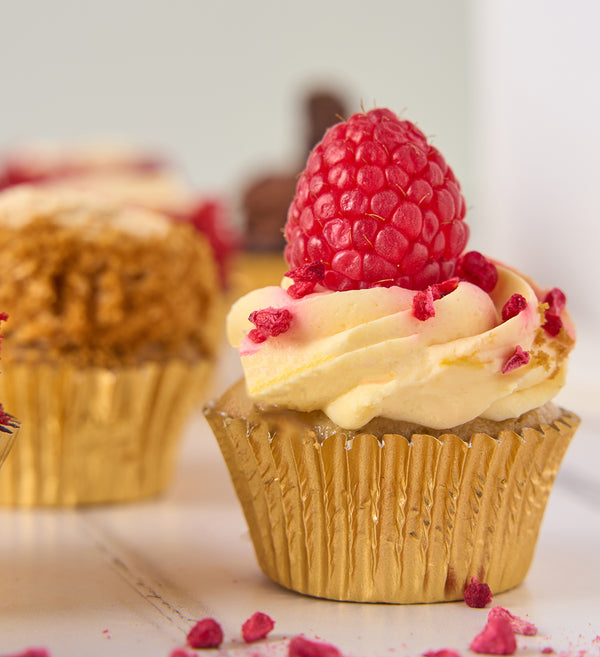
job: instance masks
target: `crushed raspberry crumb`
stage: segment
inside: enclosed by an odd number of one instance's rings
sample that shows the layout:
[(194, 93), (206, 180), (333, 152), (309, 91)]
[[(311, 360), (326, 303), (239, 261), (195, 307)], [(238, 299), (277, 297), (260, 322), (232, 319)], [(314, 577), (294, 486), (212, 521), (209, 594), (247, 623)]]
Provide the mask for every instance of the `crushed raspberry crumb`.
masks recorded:
[(7, 655), (3, 657), (50, 657), (50, 652), (45, 648), (37, 647), (32, 648), (28, 648), (21, 652)]
[(521, 295), (515, 292), (508, 300), (505, 304), (502, 309), (502, 320), (505, 322), (510, 319), (516, 316), (526, 308), (527, 304), (526, 299)]
[(224, 637), (223, 631), (219, 623), (214, 618), (204, 618), (196, 623), (189, 632), (187, 636), (188, 645), (193, 648), (211, 648), (220, 646)]
[(489, 586), (487, 583), (481, 582), (475, 577), (473, 575), (469, 584), (465, 588), (463, 597), (465, 602), (469, 607), (476, 608), (483, 608), (492, 601), (493, 595)]
[(561, 318), (557, 315), (550, 313), (546, 310), (545, 317), (545, 322), (542, 327), (551, 337), (555, 337), (559, 334), (561, 329), (563, 325)]
[(546, 295), (543, 301), (548, 304), (548, 312), (554, 315), (558, 315), (565, 309), (566, 305), (566, 296), (563, 291), (555, 287), (550, 290)]
[(475, 652), (483, 654), (506, 655), (510, 655), (514, 654), (517, 648), (517, 644), (514, 632), (509, 621), (501, 617), (496, 617), (488, 621), (481, 633), (476, 636), (472, 641), (469, 648)]
[(513, 614), (503, 607), (497, 606), (490, 609), (488, 616), (488, 620), (498, 617), (502, 617), (509, 621), (514, 632), (517, 634), (528, 636), (533, 636), (537, 634), (537, 627), (533, 624)]
[(1, 403), (0, 404), (0, 426), (5, 426), (9, 425), (12, 421), (12, 417), (5, 412), (3, 407)]
[(311, 640), (299, 635), (290, 640), (288, 648), (288, 657), (342, 657), (342, 654), (338, 648), (331, 644)]
[(551, 337), (555, 337), (559, 334), (563, 324), (560, 314), (566, 307), (566, 295), (560, 289), (555, 287), (550, 290), (544, 297), (544, 301), (548, 306), (545, 312), (545, 322), (542, 327)]
[(550, 646), (545, 646), (540, 652), (543, 654), (554, 654), (555, 652), (554, 648), (553, 648)]
[(169, 657), (195, 657), (195, 654), (189, 651), (184, 648), (176, 648), (170, 653)]
[(312, 262), (297, 267), (286, 272), (285, 276), (291, 278), (295, 282), (287, 289), (287, 293), (294, 298), (300, 298), (313, 292), (317, 283), (323, 281), (325, 274), (325, 265), (321, 262)]
[(451, 649), (441, 649), (436, 651), (429, 651), (422, 653), (424, 657), (462, 657), (460, 653)]
[(514, 352), (507, 360), (504, 364), (502, 369), (502, 373), (505, 374), (510, 372), (530, 362), (530, 354), (522, 349), (520, 345), (517, 345)]
[(269, 308), (253, 311), (249, 317), (249, 321), (255, 324), (256, 328), (250, 331), (248, 336), (253, 342), (258, 343), (264, 342), (269, 337), (275, 337), (289, 330), (293, 317), (292, 313), (287, 308), (279, 308), (267, 307)]
[(460, 278), (478, 286), (485, 291), (489, 293), (494, 289), (498, 279), (498, 275), (497, 268), (480, 253), (476, 251), (471, 251), (460, 257), (457, 264), (457, 273)]
[(432, 287), (433, 292), (434, 296), (434, 300), (445, 297), (455, 290), (456, 290), (459, 284), (459, 277), (453, 277), (443, 282), (435, 284)]
[(266, 614), (261, 612), (256, 612), (242, 624), (242, 635), (245, 642), (250, 643), (263, 639), (273, 630), (275, 624), (272, 618)]
[(419, 321), (424, 321), (435, 316), (434, 297), (433, 291), (430, 285), (426, 290), (417, 292), (413, 298), (413, 314)]

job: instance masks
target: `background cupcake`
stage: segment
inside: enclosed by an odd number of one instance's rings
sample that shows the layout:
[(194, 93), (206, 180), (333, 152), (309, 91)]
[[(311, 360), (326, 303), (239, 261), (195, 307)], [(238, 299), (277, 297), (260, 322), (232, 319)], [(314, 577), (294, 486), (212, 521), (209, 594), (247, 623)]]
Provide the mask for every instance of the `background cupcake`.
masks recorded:
[(11, 310), (5, 333), (7, 349), (0, 392), (6, 404), (23, 422), (22, 439), (7, 461), (0, 483), (0, 501), (5, 504), (68, 505), (136, 499), (160, 492), (169, 480), (180, 429), (192, 405), (197, 402), (210, 376), (220, 339), (222, 311), (216, 264), (209, 243), (189, 225), (175, 224), (163, 215), (144, 208), (125, 206), (94, 194), (21, 185), (0, 193), (0, 303)]
[(288, 214), (286, 257), (292, 271), (284, 285), (254, 290), (233, 305), (227, 320), (228, 341), (239, 350), (246, 378), (205, 411), (225, 458), (248, 523), (261, 569), (273, 580), (302, 593), (339, 600), (408, 603), (459, 600), (472, 576), (488, 583), (495, 594), (519, 584), (527, 573), (550, 488), (579, 419), (551, 402), (565, 381), (567, 359), (575, 338), (564, 295), (557, 287), (545, 292), (516, 271), (475, 252), (464, 253), (468, 238), (464, 199), (451, 168), (418, 128), (387, 110), (371, 110), (332, 127), (310, 155)]
[(208, 239), (218, 266), (220, 282), (223, 289), (229, 285), (231, 261), (238, 248), (238, 236), (232, 226), (229, 210), (224, 200), (217, 194), (204, 195), (196, 193), (168, 159), (161, 155), (122, 143), (106, 140), (65, 144), (43, 143), (24, 145), (6, 153), (0, 162), (0, 190), (22, 184), (32, 184), (57, 190), (76, 190), (98, 194), (118, 203), (142, 206), (165, 214), (175, 221), (188, 222)]

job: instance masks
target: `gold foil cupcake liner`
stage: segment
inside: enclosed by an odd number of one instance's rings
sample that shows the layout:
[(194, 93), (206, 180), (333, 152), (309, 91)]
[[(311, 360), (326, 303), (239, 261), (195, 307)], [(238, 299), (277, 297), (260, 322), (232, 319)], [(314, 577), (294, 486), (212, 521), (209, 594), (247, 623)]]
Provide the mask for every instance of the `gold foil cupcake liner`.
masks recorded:
[(151, 496), (164, 490), (171, 478), (180, 434), (184, 423), (209, 379), (213, 362), (205, 360), (190, 364), (175, 359), (163, 364), (149, 363), (136, 367), (116, 369), (92, 368), (79, 369), (68, 365), (34, 364), (7, 364), (0, 379), (0, 397), (21, 421), (20, 436), (0, 474), (0, 504), (26, 506), (71, 506), (87, 504), (131, 501)]
[(0, 425), (0, 467), (2, 466), (13, 446), (20, 429), (20, 423), (16, 419), (9, 415), (10, 419), (8, 424), (4, 425)]
[(468, 443), (449, 433), (438, 438), (428, 435), (384, 435), (381, 440), (370, 434), (357, 435), (350, 440), (341, 432), (319, 439), (319, 432), (282, 414), (253, 412), (248, 419), (239, 415), (240, 407), (228, 397), (204, 410), (219, 443), (247, 521), (259, 565), (266, 575), (286, 588), (316, 597), (359, 602), (420, 603), (462, 599), (465, 586), (473, 575), (489, 584), (494, 594), (512, 588), (523, 580), (530, 565), (546, 503), (562, 458), (580, 420), (568, 411), (551, 425), (543, 425), (539, 430), (503, 431), (497, 438), (475, 433)]

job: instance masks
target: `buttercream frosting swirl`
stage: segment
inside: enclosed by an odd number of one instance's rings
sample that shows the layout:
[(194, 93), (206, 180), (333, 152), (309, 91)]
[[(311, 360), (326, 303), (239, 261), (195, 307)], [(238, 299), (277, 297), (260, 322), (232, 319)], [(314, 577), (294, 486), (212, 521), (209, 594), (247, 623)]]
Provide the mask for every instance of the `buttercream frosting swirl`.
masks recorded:
[[(358, 429), (376, 416), (412, 422), (438, 429), (450, 428), (478, 417), (500, 421), (518, 416), (551, 400), (565, 383), (566, 358), (575, 338), (572, 323), (565, 310), (561, 315), (564, 329), (554, 338), (543, 329), (545, 306), (539, 301), (543, 297), (530, 281), (514, 270), (498, 264), (498, 282), (491, 295), (469, 282), (461, 281), (455, 290), (434, 302), (435, 315), (422, 322), (413, 312), (414, 291), (395, 286), (338, 292), (320, 291), (296, 300), (286, 293), (285, 285), (267, 287), (250, 292), (235, 303), (228, 316), (227, 331), (230, 344), (239, 349), (249, 396), (258, 404), (304, 411), (322, 410), (343, 429)], [(286, 308), (293, 318), (288, 331), (257, 344), (248, 335), (253, 326), (248, 317), (253, 311), (266, 308)], [(524, 296), (526, 307), (515, 316), (503, 322), (502, 308), (514, 293)], [(503, 374), (504, 366), (517, 347), (530, 355), (529, 362)]]

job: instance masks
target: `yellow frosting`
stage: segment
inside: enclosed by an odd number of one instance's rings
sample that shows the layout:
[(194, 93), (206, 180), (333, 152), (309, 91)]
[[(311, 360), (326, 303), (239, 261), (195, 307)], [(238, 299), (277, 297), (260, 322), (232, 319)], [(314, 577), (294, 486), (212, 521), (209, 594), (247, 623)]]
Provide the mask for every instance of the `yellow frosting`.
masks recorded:
[[(499, 265), (499, 280), (491, 296), (473, 284), (463, 282), (450, 294), (434, 302), (435, 316), (421, 322), (412, 312), (414, 291), (396, 287), (337, 292), (322, 291), (293, 300), (283, 287), (273, 286), (253, 291), (235, 302), (227, 319), (227, 332), (230, 343), (239, 349), (249, 396), (257, 403), (303, 411), (322, 410), (341, 428), (358, 429), (376, 416), (418, 423), (434, 428), (449, 428), (481, 416), (498, 421), (518, 416), (551, 400), (564, 384), (567, 355), (574, 341), (569, 315), (562, 313), (566, 330), (553, 339), (542, 328), (544, 310), (531, 284), (515, 271)], [(287, 308), (293, 316), (289, 331), (258, 344), (246, 337), (254, 325), (247, 319), (252, 311), (267, 308)], [(516, 292), (527, 300), (526, 309), (503, 323), (500, 313), (506, 301)], [(531, 356), (530, 362), (504, 374), (501, 370), (518, 345)]]

